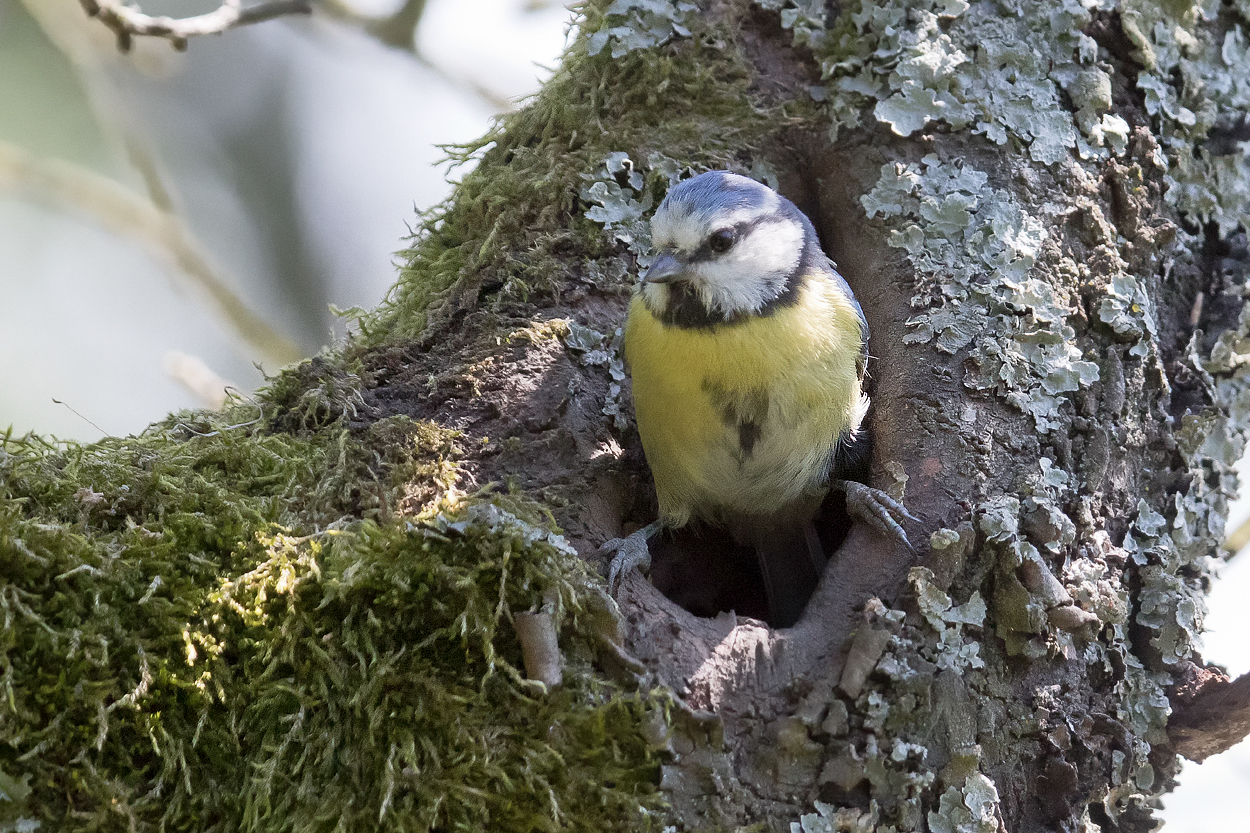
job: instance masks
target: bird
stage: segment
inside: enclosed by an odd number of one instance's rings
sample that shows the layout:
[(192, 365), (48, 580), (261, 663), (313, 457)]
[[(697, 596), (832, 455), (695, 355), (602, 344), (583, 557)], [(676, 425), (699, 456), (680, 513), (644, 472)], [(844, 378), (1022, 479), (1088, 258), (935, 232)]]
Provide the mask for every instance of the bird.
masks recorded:
[(609, 586), (614, 590), (629, 569), (650, 567), (648, 541), (663, 529), (678, 529), (694, 521), (726, 528), (739, 544), (755, 547), (772, 625), (785, 628), (797, 623), (827, 561), (812, 522), (831, 487), (845, 491), (849, 513), (909, 546), (901, 520), (915, 520), (901, 503), (880, 490), (846, 479), (865, 440), (861, 427), (870, 401), (864, 392), (869, 326), (853, 292), (821, 247), (813, 224), (790, 200), (758, 181), (727, 171), (713, 169), (672, 186), (650, 221), (655, 257), (633, 292), (624, 326), (623, 353), (631, 378), (637, 430), (655, 483), (660, 518), (628, 537), (609, 540), (600, 550), (615, 553), (609, 568)]

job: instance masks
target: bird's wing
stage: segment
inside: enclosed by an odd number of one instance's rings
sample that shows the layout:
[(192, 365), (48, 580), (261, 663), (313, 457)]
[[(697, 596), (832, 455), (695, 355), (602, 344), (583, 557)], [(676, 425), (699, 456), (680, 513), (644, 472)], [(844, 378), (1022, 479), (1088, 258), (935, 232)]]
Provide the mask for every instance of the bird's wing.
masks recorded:
[(857, 360), (857, 373), (861, 382), (865, 379), (868, 356), (869, 329), (868, 324), (858, 300), (853, 300), (853, 305), (858, 317), (860, 325), (861, 337), (860, 351)]
[[(868, 431), (859, 431), (841, 436), (835, 450), (831, 470), (831, 479), (849, 479), (867, 483), (869, 461), (871, 457), (871, 440)], [(828, 277), (850, 301), (858, 320), (860, 329), (860, 349), (856, 359), (856, 368), (858, 377), (862, 383), (866, 375), (868, 358), (869, 326), (861, 306), (847, 283), (831, 260), (826, 260)]]
[(860, 352), (857, 358), (857, 372), (861, 381), (865, 378), (868, 355), (868, 345), (870, 334), (869, 326), (861, 306), (845, 280), (835, 269), (833, 275), (840, 288), (851, 301), (854, 310), (858, 318), (861, 333)]
[(858, 376), (861, 381), (865, 378), (868, 356), (868, 344), (870, 336), (869, 326), (860, 304), (847, 282), (838, 271), (835, 263), (825, 255), (818, 266), (837, 287), (850, 301), (858, 319), (861, 337), (860, 342), (860, 352), (857, 358), (857, 370)]

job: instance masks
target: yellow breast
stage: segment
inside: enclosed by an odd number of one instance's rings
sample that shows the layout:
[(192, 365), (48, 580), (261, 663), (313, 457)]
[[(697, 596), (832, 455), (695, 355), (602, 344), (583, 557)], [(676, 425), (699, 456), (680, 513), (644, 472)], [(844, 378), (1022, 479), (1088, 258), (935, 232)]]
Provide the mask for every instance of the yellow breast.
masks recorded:
[(778, 516), (813, 502), (826, 488), (832, 454), (841, 435), (857, 430), (866, 406), (856, 368), (862, 333), (853, 304), (830, 281), (814, 278), (805, 282), (795, 304), (734, 324), (702, 329), (685, 329), (661, 323), (635, 294), (626, 324), (624, 353), (631, 372), (638, 428), (656, 484), (662, 519), (670, 526), (681, 526), (693, 516), (722, 521), (735, 515)]

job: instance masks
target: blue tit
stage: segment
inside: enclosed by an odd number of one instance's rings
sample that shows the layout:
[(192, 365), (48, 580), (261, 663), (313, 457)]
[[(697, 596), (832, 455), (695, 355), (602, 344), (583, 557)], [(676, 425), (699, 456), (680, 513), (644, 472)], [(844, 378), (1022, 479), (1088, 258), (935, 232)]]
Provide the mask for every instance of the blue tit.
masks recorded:
[(759, 182), (726, 171), (710, 171), (673, 186), (651, 220), (657, 256), (632, 297), (624, 335), (624, 355), (631, 374), (637, 426), (656, 487), (660, 519), (627, 539), (611, 541), (604, 548), (618, 550), (608, 577), (614, 588), (624, 570), (649, 564), (647, 540), (662, 528), (679, 528), (694, 519), (728, 529), (739, 543), (756, 548), (773, 625), (790, 626), (797, 621), (826, 563), (812, 521), (831, 486), (847, 490), (849, 512), (906, 543), (900, 520), (911, 517), (902, 505), (880, 491), (845, 480), (846, 452), (857, 440), (869, 401), (863, 391), (869, 330), (851, 289), (822, 250), (811, 222), (793, 203)]

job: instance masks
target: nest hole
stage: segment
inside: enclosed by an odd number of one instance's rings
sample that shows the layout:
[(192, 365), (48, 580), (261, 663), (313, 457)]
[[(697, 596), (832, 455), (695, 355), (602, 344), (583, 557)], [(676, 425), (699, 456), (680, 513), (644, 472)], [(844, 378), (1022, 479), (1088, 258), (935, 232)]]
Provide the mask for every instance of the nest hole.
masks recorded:
[[(694, 615), (709, 618), (731, 611), (737, 615), (754, 618), (777, 626), (771, 616), (756, 552), (753, 548), (736, 543), (726, 529), (704, 525), (691, 524), (678, 530), (667, 530), (651, 542), (651, 581), (668, 599)], [(850, 529), (851, 522), (842, 492), (831, 492), (825, 499), (814, 522), (827, 558), (832, 561)], [(806, 592), (809, 599), (816, 586), (814, 580)]]

